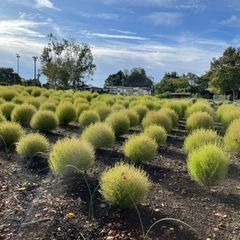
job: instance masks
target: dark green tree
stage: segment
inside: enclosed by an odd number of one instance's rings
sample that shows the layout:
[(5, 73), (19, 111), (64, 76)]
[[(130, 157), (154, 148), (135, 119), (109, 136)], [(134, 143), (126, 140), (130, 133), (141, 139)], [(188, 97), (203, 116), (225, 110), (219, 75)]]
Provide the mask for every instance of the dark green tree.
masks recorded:
[(21, 83), (21, 78), (18, 74), (14, 72), (13, 68), (11, 68), (1, 67), (0, 70), (0, 84), (3, 85), (22, 84)]
[(233, 97), (236, 98), (239, 91), (240, 85), (240, 48), (237, 49), (232, 47), (228, 47), (224, 52), (223, 55), (218, 58), (219, 59), (213, 58), (213, 59), (211, 63), (210, 69), (208, 73), (209, 77), (210, 77), (209, 86), (212, 92), (219, 94), (232, 93)]
[(105, 86), (115, 86), (134, 87), (151, 87), (153, 86), (153, 82), (151, 77), (147, 76), (146, 71), (142, 68), (133, 68), (133, 69), (129, 71), (130, 70), (119, 71), (115, 74), (111, 74), (105, 81)]
[(93, 62), (93, 57), (90, 46), (86, 44), (77, 44), (74, 39), (71, 38), (60, 41), (52, 34), (48, 34), (48, 42), (47, 46), (43, 49), (41, 57), (42, 69), (42, 73), (47, 76), (49, 84), (56, 88), (78, 88), (82, 83), (84, 78), (91, 77), (94, 73), (96, 66)]
[(178, 92), (189, 92), (190, 86), (189, 82), (189, 78), (185, 75), (180, 76), (175, 72), (171, 72), (173, 73), (165, 73), (165, 74), (162, 80), (154, 86), (155, 92), (155, 94), (159, 94), (169, 92), (173, 93)]

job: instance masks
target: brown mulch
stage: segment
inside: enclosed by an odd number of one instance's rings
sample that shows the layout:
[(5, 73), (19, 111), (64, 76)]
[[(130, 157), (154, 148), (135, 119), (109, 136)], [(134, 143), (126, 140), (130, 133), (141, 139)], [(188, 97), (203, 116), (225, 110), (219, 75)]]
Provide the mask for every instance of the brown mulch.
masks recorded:
[[(70, 179), (63, 179), (52, 175), (48, 167), (46, 156), (38, 157), (30, 164), (22, 159), (12, 148), (7, 151), (1, 150), (0, 156), (0, 240), (20, 239), (24, 240), (67, 239), (87, 239), (91, 240), (100, 239), (106, 240), (121, 239), (143, 239), (142, 237), (153, 223), (160, 220), (151, 230), (148, 235), (149, 239), (170, 240), (194, 240), (199, 239), (195, 232), (184, 224), (188, 224), (198, 232), (202, 239), (215, 240), (240, 240), (240, 156), (236, 155), (232, 156), (227, 178), (218, 186), (208, 189), (199, 186), (190, 179), (186, 167), (186, 156), (182, 149), (183, 142), (186, 135), (184, 128), (184, 121), (168, 135), (167, 145), (159, 148), (157, 156), (150, 162), (142, 167), (148, 174), (152, 184), (145, 202), (138, 206), (138, 212), (134, 209), (121, 209), (110, 205), (103, 199), (98, 191), (98, 181), (100, 175), (106, 167), (112, 166), (119, 161), (129, 161), (124, 157), (121, 147), (128, 136), (119, 137), (110, 149), (104, 149), (96, 151), (96, 158), (94, 168), (86, 175), (74, 176)], [(52, 144), (62, 137), (80, 134), (80, 129), (75, 123), (64, 128), (60, 128), (47, 136)], [(94, 194), (91, 199), (89, 191)], [(133, 130), (129, 133), (133, 134), (137, 130)]]

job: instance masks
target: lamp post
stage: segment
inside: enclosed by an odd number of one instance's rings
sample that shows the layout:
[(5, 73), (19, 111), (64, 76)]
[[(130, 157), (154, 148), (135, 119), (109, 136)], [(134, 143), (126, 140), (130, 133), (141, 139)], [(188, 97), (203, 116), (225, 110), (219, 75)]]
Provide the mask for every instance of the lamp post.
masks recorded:
[(35, 85), (37, 80), (36, 71), (36, 62), (38, 58), (37, 56), (33, 56), (32, 59), (33, 57), (34, 65), (34, 77)]
[(20, 55), (18, 54), (16, 54), (17, 60), (17, 73), (19, 77), (19, 63)]

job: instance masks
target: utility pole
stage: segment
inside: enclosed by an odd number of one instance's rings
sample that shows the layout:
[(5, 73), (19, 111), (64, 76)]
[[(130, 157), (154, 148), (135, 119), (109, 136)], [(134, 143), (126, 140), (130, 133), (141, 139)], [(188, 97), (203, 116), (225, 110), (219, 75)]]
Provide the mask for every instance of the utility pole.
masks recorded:
[(19, 77), (19, 63), (20, 55), (18, 54), (16, 54), (17, 60), (17, 73)]
[(36, 67), (36, 62), (38, 58), (37, 56), (33, 56), (32, 59), (33, 57), (34, 65), (34, 79), (36, 86), (37, 84), (37, 80)]

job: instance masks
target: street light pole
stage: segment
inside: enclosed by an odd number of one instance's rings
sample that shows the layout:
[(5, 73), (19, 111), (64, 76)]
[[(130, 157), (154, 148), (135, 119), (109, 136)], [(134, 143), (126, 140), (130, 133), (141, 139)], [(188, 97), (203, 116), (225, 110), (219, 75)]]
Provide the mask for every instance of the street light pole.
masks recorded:
[(37, 81), (36, 70), (36, 62), (38, 58), (37, 56), (36, 56), (31, 57), (33, 58), (34, 64), (34, 77), (35, 85)]
[(18, 54), (16, 54), (17, 60), (17, 73), (19, 77), (19, 63), (20, 55)]

